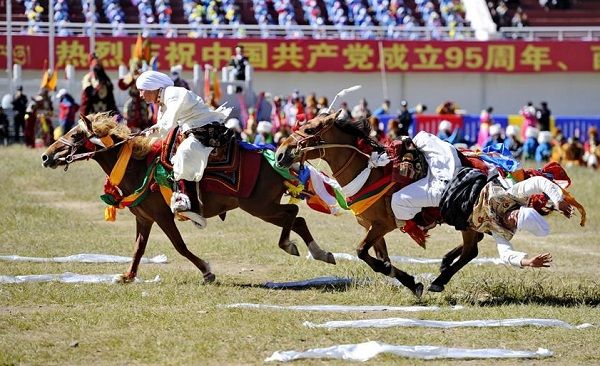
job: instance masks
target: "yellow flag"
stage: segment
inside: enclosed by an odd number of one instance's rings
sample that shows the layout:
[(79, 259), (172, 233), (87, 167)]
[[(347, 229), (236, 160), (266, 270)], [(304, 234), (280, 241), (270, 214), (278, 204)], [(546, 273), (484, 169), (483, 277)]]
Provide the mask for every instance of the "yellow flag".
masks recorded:
[(219, 103), (221, 96), (221, 90), (220, 85), (218, 72), (215, 71), (214, 74), (213, 92), (213, 96), (216, 103), (219, 104)]
[(138, 34), (133, 53), (133, 58), (138, 60), (142, 60), (143, 54), (143, 39), (140, 34)]

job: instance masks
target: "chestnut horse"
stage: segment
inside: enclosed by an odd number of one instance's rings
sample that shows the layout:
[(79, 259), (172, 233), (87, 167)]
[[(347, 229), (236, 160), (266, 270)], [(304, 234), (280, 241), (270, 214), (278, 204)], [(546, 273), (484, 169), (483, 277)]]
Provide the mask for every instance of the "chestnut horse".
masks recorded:
[[(43, 166), (53, 168), (64, 165), (66, 170), (72, 161), (91, 158), (99, 164), (106, 174), (110, 174), (120, 155), (121, 148), (124, 143), (133, 144), (133, 154), (127, 165), (125, 175), (118, 186), (125, 198), (141, 185), (148, 169), (145, 157), (151, 150), (151, 143), (147, 137), (131, 135), (130, 131), (126, 126), (116, 123), (115, 119), (105, 112), (86, 117), (82, 115), (78, 125), (48, 148), (42, 156)], [(240, 198), (213, 193), (203, 194), (204, 214), (207, 218), (219, 215), (224, 219), (223, 214), (238, 207), (252, 215), (282, 228), (279, 243), (280, 248), (292, 255), (300, 255), (294, 242), (290, 240), (290, 232), (294, 231), (303, 239), (314, 258), (330, 263), (336, 264), (332, 253), (322, 250), (314, 240), (307, 226), (304, 218), (297, 216), (299, 208), (293, 204), (280, 204), (281, 199), (286, 190), (283, 179), (269, 164), (266, 160), (261, 158), (260, 171), (255, 187), (248, 198)], [(133, 260), (123, 279), (127, 281), (134, 279), (141, 259), (144, 253), (152, 225), (156, 222), (167, 236), (177, 251), (188, 259), (202, 272), (205, 282), (212, 282), (215, 278), (207, 262), (193, 254), (187, 247), (174, 221), (174, 216), (160, 191), (150, 191), (145, 199), (136, 206), (129, 209), (136, 217), (136, 239)], [(110, 136), (114, 144), (107, 146), (101, 141), (107, 141), (106, 136)]]
[[(370, 126), (365, 119), (354, 122), (338, 119), (340, 112), (320, 115), (304, 124), (280, 145), (276, 153), (277, 165), (287, 167), (298, 161), (320, 158), (328, 162), (334, 176), (343, 188), (368, 166), (369, 156), (357, 149), (358, 138), (369, 140), (374, 147), (379, 144), (369, 138)], [(418, 297), (422, 296), (423, 284), (415, 282), (414, 277), (392, 265), (388, 255), (384, 236), (397, 228), (390, 204), (391, 192), (389, 192), (357, 216), (357, 222), (367, 230), (366, 236), (360, 241), (356, 254), (375, 271), (397, 279)], [(484, 236), (474, 231), (463, 231), (463, 244), (444, 255), (441, 267), (441, 273), (432, 283), (428, 290), (435, 292), (442, 291), (453, 275), (478, 254), (477, 244)], [(378, 181), (385, 175), (383, 167), (371, 169), (370, 175), (364, 186)], [(373, 246), (377, 257), (371, 256), (368, 251)]]

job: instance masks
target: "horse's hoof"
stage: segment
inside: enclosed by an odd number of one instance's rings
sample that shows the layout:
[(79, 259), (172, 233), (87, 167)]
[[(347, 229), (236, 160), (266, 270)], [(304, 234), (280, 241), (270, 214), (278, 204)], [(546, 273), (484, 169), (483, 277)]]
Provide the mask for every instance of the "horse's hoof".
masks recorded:
[(429, 292), (436, 292), (438, 293), (444, 291), (444, 285), (431, 284), (428, 289)]
[(116, 278), (114, 280), (115, 283), (121, 284), (125, 284), (134, 282), (135, 278), (135, 275), (130, 273), (126, 273), (116, 276)]
[(421, 298), (424, 290), (424, 287), (422, 283), (416, 283), (414, 288), (413, 291), (414, 295), (419, 299)]
[(204, 275), (204, 283), (206, 284), (211, 283), (215, 281), (216, 277), (213, 273), (209, 273)]
[(283, 245), (280, 245), (281, 250), (282, 249), (287, 253), (291, 255), (297, 256), (301, 256), (300, 255), (299, 251), (296, 245), (293, 241), (289, 241)]
[(329, 252), (327, 252), (326, 258), (326, 262), (335, 265), (336, 263), (336, 261), (334, 256), (333, 253)]

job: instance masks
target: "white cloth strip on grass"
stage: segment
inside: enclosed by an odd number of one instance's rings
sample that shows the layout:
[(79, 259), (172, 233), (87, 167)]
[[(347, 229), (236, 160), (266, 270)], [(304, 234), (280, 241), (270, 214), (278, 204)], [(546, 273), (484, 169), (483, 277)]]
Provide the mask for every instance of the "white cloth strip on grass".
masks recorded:
[(310, 328), (325, 328), (329, 329), (346, 328), (379, 328), (402, 327), (452, 328), (467, 327), (508, 327), (527, 326), (550, 327), (557, 327), (569, 329), (584, 329), (592, 326), (592, 324), (587, 323), (575, 326), (557, 319), (518, 318), (514, 319), (482, 320), (448, 321), (400, 318), (386, 318), (384, 319), (371, 319), (340, 321), (329, 321), (324, 323), (318, 324), (306, 321), (303, 325)]
[[(47, 262), (66, 263), (70, 262), (87, 263), (128, 263), (132, 261), (132, 257), (119, 256), (104, 254), (89, 254), (84, 253), (62, 257), (27, 257), (15, 255), (0, 256), (0, 260), (8, 261), (31, 262)], [(161, 264), (167, 263), (167, 259), (166, 255), (162, 254), (151, 258), (142, 258), (141, 263)]]
[[(24, 275), (14, 276), (0, 275), (0, 283), (16, 284), (36, 282), (50, 282), (73, 283), (118, 283), (121, 275), (115, 274), (79, 274), (67, 272), (61, 274)], [(154, 279), (148, 280), (143, 280), (136, 277), (134, 282), (139, 283), (151, 283), (160, 282), (160, 276), (157, 275)]]
[[(439, 264), (443, 261), (441, 259), (427, 258), (414, 257), (400, 256), (390, 256), (390, 259), (394, 262), (398, 263), (419, 264)], [(470, 263), (479, 265), (486, 264), (490, 264), (501, 265), (505, 263), (499, 258), (483, 257), (473, 259)], [(345, 253), (333, 253), (334, 258), (337, 260), (342, 260), (359, 261), (360, 259), (356, 256), (351, 254)], [(307, 258), (312, 259), (310, 252), (307, 256)]]
[[(234, 303), (236, 304), (223, 305), (219, 305), (219, 307), (230, 308), (242, 308), (257, 309), (280, 310), (305, 311), (337, 312), (345, 313), (348, 312), (377, 312), (381, 311), (400, 312), (412, 312), (435, 311), (439, 311), (443, 309), (436, 306), (402, 306), (398, 307), (392, 306), (358, 306), (336, 305), (307, 305), (285, 306), (265, 304), (243, 303)], [(463, 306), (453, 306), (451, 310), (458, 310), (463, 309)]]
[(359, 361), (363, 362), (375, 357), (381, 353), (390, 353), (401, 357), (430, 360), (433, 359), (489, 359), (512, 358), (536, 358), (551, 357), (553, 353), (547, 349), (539, 348), (535, 351), (503, 349), (494, 348), (490, 349), (451, 348), (432, 346), (412, 346), (392, 345), (373, 341), (357, 344), (336, 345), (331, 347), (310, 349), (306, 351), (279, 351), (275, 352), (264, 361), (266, 362), (273, 361), (284, 362), (302, 359), (339, 359), (351, 361)]

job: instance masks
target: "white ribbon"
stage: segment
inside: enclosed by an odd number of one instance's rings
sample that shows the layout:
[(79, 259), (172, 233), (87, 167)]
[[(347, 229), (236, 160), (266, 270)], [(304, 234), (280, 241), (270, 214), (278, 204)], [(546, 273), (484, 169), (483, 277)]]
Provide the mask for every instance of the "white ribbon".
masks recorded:
[[(440, 264), (442, 261), (442, 259), (427, 258), (418, 257), (396, 256), (390, 256), (391, 260), (396, 263), (423, 264)], [(505, 264), (500, 258), (483, 257), (479, 258), (476, 258), (470, 261), (469, 264), (474, 264), (479, 265), (488, 264), (501, 265)], [(336, 261), (340, 260), (361, 261), (358, 257), (354, 255), (346, 253), (332, 253)], [(313, 259), (309, 252), (306, 258)]]
[[(86, 275), (66, 272), (62, 274), (52, 274), (30, 275), (10, 276), (0, 275), (0, 283), (17, 284), (29, 282), (50, 282), (73, 283), (116, 283), (120, 282), (120, 277), (123, 275), (113, 274), (88, 274)], [(160, 276), (157, 275), (153, 280), (143, 280), (136, 277), (134, 282), (138, 283), (151, 283), (160, 282)]]
[[(309, 311), (330, 312), (338, 312), (342, 313), (355, 312), (377, 312), (384, 311), (407, 312), (439, 311), (443, 309), (437, 306), (402, 306), (398, 307), (392, 306), (359, 306), (337, 305), (307, 305), (285, 306), (265, 304), (243, 303), (234, 303), (236, 304), (222, 305), (218, 307), (231, 308), (264, 309), (271, 310)], [(460, 306), (453, 306), (451, 310), (460, 310), (465, 307)]]
[(403, 327), (449, 328), (474, 327), (510, 327), (527, 326), (550, 327), (558, 327), (568, 329), (585, 329), (594, 325), (587, 323), (575, 326), (557, 319), (547, 319), (525, 318), (509, 319), (487, 320), (445, 321), (416, 319), (400, 318), (385, 318), (383, 319), (370, 319), (339, 321), (329, 321), (324, 323), (318, 324), (306, 321), (303, 325), (309, 328), (325, 328), (329, 329), (348, 328), (380, 328)]
[(390, 161), (387, 153), (380, 154), (376, 152), (373, 152), (368, 163), (366, 168), (357, 176), (350, 182), (341, 189), (345, 197), (350, 197), (354, 195), (359, 192), (364, 185), (368, 178), (372, 169), (378, 167), (386, 166)]
[(502, 349), (485, 349), (451, 348), (432, 346), (410, 346), (392, 345), (374, 341), (364, 342), (366, 343), (338, 345), (326, 348), (320, 348), (310, 349), (306, 351), (277, 351), (265, 360), (265, 362), (275, 361), (284, 362), (302, 359), (341, 359), (351, 361), (367, 361), (381, 353), (390, 353), (401, 357), (421, 359), (485, 359), (508, 358), (533, 358), (550, 357), (554, 354), (547, 349), (539, 348), (535, 351)]
[[(8, 261), (29, 262), (46, 262), (65, 263), (69, 262), (82, 263), (128, 263), (132, 261), (132, 257), (119, 256), (104, 254), (89, 254), (84, 253), (62, 257), (27, 257), (15, 255), (0, 256), (0, 260)], [(140, 263), (145, 263), (162, 264), (167, 263), (167, 259), (166, 255), (162, 254), (151, 258), (142, 258)]]

